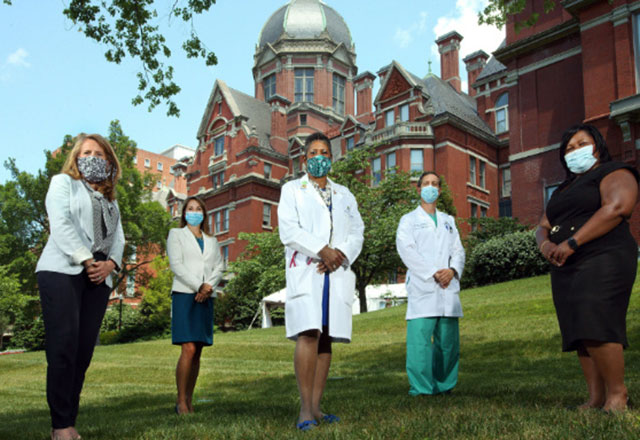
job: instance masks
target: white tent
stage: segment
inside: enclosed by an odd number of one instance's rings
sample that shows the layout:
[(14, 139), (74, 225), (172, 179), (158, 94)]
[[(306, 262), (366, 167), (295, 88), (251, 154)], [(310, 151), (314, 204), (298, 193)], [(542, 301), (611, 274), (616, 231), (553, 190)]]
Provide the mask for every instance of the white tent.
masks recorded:
[[(406, 302), (407, 296), (404, 283), (395, 284), (370, 285), (366, 287), (367, 307), (367, 311), (373, 311), (397, 305)], [(267, 328), (272, 327), (271, 315), (270, 310), (271, 308), (285, 305), (286, 297), (286, 287), (265, 297), (261, 300), (260, 307), (256, 314), (256, 319), (259, 312), (262, 316), (262, 328)], [(360, 313), (360, 302), (356, 291), (354, 292), (355, 298), (352, 309), (354, 315)]]

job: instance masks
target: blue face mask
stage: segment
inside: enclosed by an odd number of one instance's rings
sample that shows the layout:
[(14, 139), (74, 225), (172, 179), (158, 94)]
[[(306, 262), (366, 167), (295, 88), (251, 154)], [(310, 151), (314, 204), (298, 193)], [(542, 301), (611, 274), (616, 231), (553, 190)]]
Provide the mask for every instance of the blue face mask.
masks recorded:
[(322, 155), (318, 155), (311, 158), (307, 159), (307, 171), (314, 177), (322, 177), (326, 176), (329, 172), (331, 168), (331, 159)]
[(597, 160), (593, 155), (593, 145), (587, 145), (577, 149), (565, 155), (565, 160), (570, 171), (575, 174), (582, 174), (591, 169)]
[(201, 212), (188, 211), (190, 212), (185, 213), (185, 219), (188, 224), (195, 227), (196, 226), (198, 226), (203, 222), (204, 216)]
[(438, 197), (439, 193), (439, 191), (437, 187), (433, 186), (426, 186), (421, 188), (421, 197), (425, 202), (430, 204), (435, 202)]

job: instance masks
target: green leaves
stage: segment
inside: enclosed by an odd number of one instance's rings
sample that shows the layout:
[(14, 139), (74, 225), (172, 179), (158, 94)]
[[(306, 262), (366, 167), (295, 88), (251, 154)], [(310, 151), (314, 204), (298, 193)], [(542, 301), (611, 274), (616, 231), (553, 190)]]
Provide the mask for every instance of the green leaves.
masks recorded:
[[(105, 60), (118, 64), (127, 56), (140, 61), (142, 70), (137, 73), (139, 93), (132, 99), (132, 105), (139, 105), (147, 101), (149, 112), (162, 103), (167, 106), (167, 115), (179, 117), (180, 111), (173, 99), (182, 89), (173, 81), (174, 68), (167, 63), (172, 53), (166, 42), (158, 17), (167, 13), (159, 14), (153, 0), (71, 0), (63, 12), (87, 37), (105, 46)], [(197, 35), (193, 27), (193, 16), (208, 11), (216, 0), (188, 0), (183, 7), (184, 0), (175, 0), (170, 8), (169, 16), (176, 17), (192, 25), (190, 37), (182, 44), (188, 58), (203, 58), (208, 66), (217, 64), (217, 59), (214, 53), (206, 48)], [(2, 0), (7, 4), (11, 4), (11, 0)]]

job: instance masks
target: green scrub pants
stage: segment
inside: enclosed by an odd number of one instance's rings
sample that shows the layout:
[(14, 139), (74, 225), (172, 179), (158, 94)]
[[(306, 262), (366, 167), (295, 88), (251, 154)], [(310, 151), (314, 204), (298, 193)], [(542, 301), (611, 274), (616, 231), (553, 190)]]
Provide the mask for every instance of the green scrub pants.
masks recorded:
[(440, 317), (420, 318), (407, 321), (407, 349), (406, 366), (410, 387), (409, 394), (414, 396), (422, 394), (431, 395), (445, 392), (454, 388), (457, 382), (459, 359), (459, 325), (458, 318)]

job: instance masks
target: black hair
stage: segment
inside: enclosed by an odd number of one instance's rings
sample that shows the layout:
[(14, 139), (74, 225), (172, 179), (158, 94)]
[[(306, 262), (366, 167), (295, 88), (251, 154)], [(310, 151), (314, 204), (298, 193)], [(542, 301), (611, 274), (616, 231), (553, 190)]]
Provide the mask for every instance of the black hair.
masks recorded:
[(569, 169), (566, 163), (565, 156), (566, 150), (569, 142), (574, 135), (580, 131), (583, 131), (590, 135), (594, 140), (595, 144), (595, 149), (598, 153), (600, 163), (608, 162), (612, 160), (604, 139), (599, 130), (593, 125), (580, 123), (571, 127), (563, 133), (559, 151), (559, 155), (561, 163), (566, 173), (566, 177), (567, 181), (571, 180), (576, 176)]
[(441, 183), (441, 177), (434, 171), (424, 171), (419, 178), (417, 183), (417, 187), (420, 189), (423, 178), (428, 175), (435, 175), (438, 179), (438, 187), (440, 187)]
[(305, 141), (304, 149), (305, 157), (311, 144), (316, 141), (320, 141), (325, 143), (329, 151), (330, 156), (332, 156), (330, 140), (326, 135), (321, 132), (315, 132), (308, 136)]

